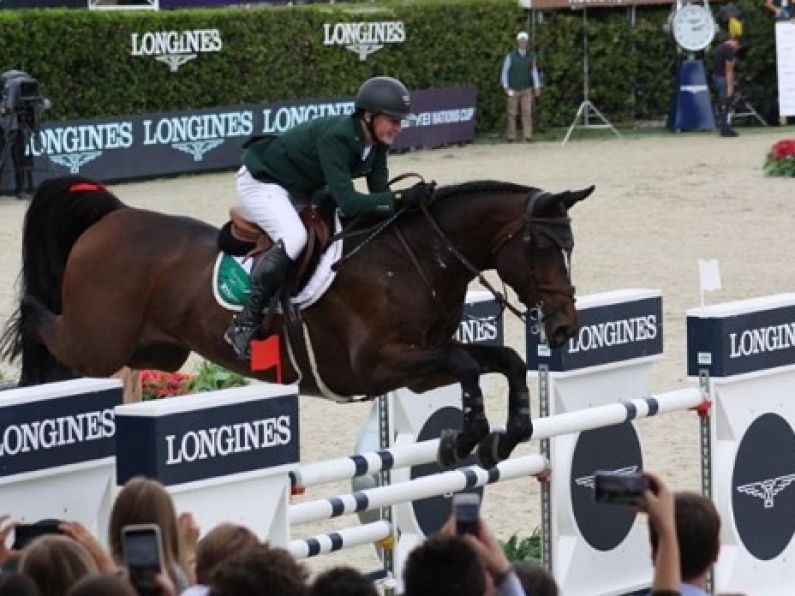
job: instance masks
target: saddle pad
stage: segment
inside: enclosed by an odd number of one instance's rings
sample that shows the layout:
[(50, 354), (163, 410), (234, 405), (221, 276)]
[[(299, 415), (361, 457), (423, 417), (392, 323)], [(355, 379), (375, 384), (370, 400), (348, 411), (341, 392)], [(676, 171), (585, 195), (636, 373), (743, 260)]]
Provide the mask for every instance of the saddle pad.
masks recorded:
[[(228, 310), (237, 311), (241, 310), (250, 293), (250, 274), (253, 263), (253, 259), (243, 256), (233, 256), (219, 251), (215, 264), (211, 283), (214, 296), (219, 305)], [(291, 300), (302, 309), (309, 307), (322, 297), (333, 281), (336, 274), (331, 268), (342, 256), (343, 243), (338, 241), (331, 244), (322, 255), (316, 268), (306, 286)], [(336, 234), (341, 228), (339, 215), (335, 214), (334, 226)]]

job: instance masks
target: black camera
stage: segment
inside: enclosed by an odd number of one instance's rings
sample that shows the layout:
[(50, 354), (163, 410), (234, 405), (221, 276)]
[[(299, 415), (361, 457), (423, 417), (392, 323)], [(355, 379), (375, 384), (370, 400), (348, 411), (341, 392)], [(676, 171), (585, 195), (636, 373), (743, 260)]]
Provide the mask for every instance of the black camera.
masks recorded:
[(0, 90), (2, 94), (2, 101), (0, 101), (0, 113), (4, 116), (16, 116), (16, 118), (4, 119), (8, 120), (3, 128), (24, 124), (34, 131), (38, 129), (41, 113), (50, 107), (50, 102), (41, 93), (39, 82), (24, 71), (16, 70), (10, 70), (0, 74)]

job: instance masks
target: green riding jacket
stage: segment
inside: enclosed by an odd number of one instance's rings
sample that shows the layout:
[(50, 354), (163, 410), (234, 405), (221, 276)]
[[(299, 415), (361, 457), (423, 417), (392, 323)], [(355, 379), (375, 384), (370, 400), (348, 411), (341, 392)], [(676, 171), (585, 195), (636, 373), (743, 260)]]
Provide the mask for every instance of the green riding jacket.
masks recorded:
[[(381, 143), (374, 144), (366, 159), (362, 160), (364, 146), (364, 132), (360, 120), (353, 115), (319, 117), (298, 125), (280, 135), (269, 135), (253, 139), (247, 144), (243, 157), (243, 163), (254, 178), (264, 181), (273, 181), (284, 187), (288, 192), (311, 197), (317, 191), (327, 186), (343, 215), (349, 217), (365, 214), (389, 215), (394, 211), (395, 195), (387, 188), (388, 172), (386, 164), (388, 146)], [(353, 184), (353, 178), (366, 177), (369, 194), (357, 192)]]

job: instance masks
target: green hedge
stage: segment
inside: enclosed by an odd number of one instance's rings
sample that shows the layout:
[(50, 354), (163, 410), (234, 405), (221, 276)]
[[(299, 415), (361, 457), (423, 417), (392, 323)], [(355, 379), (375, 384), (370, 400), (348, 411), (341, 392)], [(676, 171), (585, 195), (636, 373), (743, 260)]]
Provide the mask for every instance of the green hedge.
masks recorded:
[[(399, 77), (412, 89), (476, 83), (479, 89), (479, 132), (492, 132), (504, 129), (504, 99), (498, 81), (501, 62), (517, 30), (526, 26), (527, 17), (514, 0), (427, 0), (412, 2), (395, 0), (381, 3), (238, 8), (152, 12), (54, 10), (0, 11), (0, 31), (5, 69), (22, 68), (38, 79), (54, 104), (47, 120), (76, 119), (351, 94), (369, 75), (388, 74)], [(612, 120), (623, 122), (664, 117), (670, 100), (675, 54), (671, 40), (661, 30), (669, 12), (666, 7), (640, 7), (635, 27), (629, 27), (627, 8), (589, 10), (591, 100)], [(545, 81), (545, 95), (537, 110), (536, 121), (539, 126), (568, 125), (582, 97), (582, 12), (565, 10), (545, 12), (534, 33)], [(132, 32), (219, 28), (224, 44), (222, 52), (203, 54), (171, 74), (167, 66), (149, 57), (130, 56)], [(755, 76), (747, 89), (754, 106), (768, 114), (775, 105), (775, 67), (772, 26), (758, 3), (743, 0), (751, 42), (739, 69)], [(406, 24), (406, 43), (386, 46), (361, 63), (355, 54), (338, 46), (323, 46), (323, 23), (398, 19)]]

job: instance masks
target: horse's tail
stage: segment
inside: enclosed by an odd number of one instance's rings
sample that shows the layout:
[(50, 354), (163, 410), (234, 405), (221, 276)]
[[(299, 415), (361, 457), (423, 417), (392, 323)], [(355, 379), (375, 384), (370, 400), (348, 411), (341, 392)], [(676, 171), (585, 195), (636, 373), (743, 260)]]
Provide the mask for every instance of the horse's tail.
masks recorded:
[(6, 324), (0, 340), (0, 355), (10, 362), (22, 357), (22, 369), (19, 385), (30, 385), (73, 377), (74, 373), (58, 362), (38, 339), (38, 330), (61, 311), (61, 296), (62, 280), (67, 258), (74, 244), (83, 232), (109, 213), (123, 207), (123, 203), (98, 183), (81, 176), (67, 176), (45, 180), (40, 186), (28, 207), (23, 226), (22, 255), (22, 270), (18, 281), (19, 301), (18, 307)]

